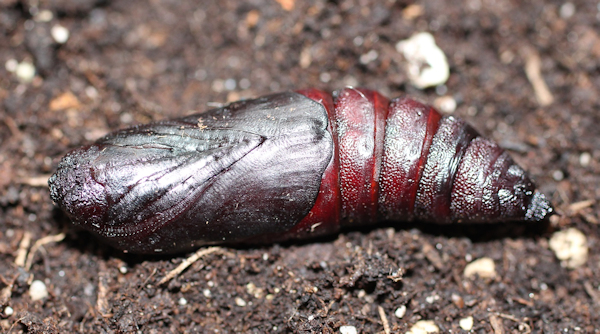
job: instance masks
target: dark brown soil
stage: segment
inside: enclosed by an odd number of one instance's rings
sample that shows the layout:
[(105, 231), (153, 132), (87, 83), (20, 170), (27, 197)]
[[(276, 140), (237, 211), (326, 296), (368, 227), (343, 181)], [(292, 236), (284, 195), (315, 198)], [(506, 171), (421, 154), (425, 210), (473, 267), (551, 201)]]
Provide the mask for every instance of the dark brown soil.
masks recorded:
[[(262, 333), (266, 332), (339, 333), (341, 326), (354, 325), (359, 333), (405, 332), (419, 320), (433, 320), (442, 333), (460, 333), (459, 320), (472, 315), (475, 333), (600, 333), (600, 104), (600, 15), (597, 1), (576, 1), (565, 7), (562, 1), (444, 0), (418, 2), (361, 0), (340, 1), (238, 0), (200, 1), (0, 0), (0, 155), (0, 327), (2, 332), (61, 333)], [(440, 94), (452, 96), (459, 103), (455, 113), (510, 150), (514, 158), (531, 173), (562, 215), (552, 218), (553, 229), (577, 228), (588, 236), (589, 260), (577, 269), (564, 269), (549, 248), (550, 227), (540, 226), (524, 229), (517, 225), (463, 228), (413, 225), (385, 226), (342, 234), (313, 242), (226, 249), (201, 259), (169, 283), (160, 287), (156, 283), (186, 257), (145, 257), (122, 254), (69, 227), (67, 219), (52, 205), (45, 182), (65, 151), (93, 140), (115, 128), (206, 110), (208, 102), (225, 102), (284, 90), (313, 87), (331, 90), (354, 84), (379, 91), (392, 98), (406, 93), (433, 104)], [(430, 31), (450, 61), (451, 75), (444, 90), (417, 90), (409, 84), (396, 43), (420, 31)], [(525, 64), (538, 54), (542, 73), (554, 101), (542, 107), (525, 72)], [(469, 262), (486, 256), (494, 260), (498, 275), (492, 279), (466, 278), (462, 273)], [(34, 62), (38, 75), (29, 83), (20, 82), (8, 69), (13, 60)], [(66, 231), (66, 239), (32, 250), (33, 265), (28, 269), (23, 257), (36, 241)], [(45, 282), (50, 296), (33, 302), (28, 291), (33, 279)], [(48, 30), (59, 23), (71, 32), (66, 44), (55, 44)], [(374, 49), (378, 58), (363, 65), (358, 59)], [(400, 319), (394, 313), (404, 304), (407, 313)], [(40, 20), (44, 9), (53, 14), (49, 21)]]

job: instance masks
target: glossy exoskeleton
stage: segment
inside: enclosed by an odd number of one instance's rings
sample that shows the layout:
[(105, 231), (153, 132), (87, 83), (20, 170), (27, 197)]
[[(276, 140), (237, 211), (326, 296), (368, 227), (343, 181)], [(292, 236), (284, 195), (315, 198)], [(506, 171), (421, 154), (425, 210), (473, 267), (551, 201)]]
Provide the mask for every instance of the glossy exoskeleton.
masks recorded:
[(49, 182), (52, 199), (75, 223), (96, 234), (117, 248), (130, 252), (145, 253), (182, 251), (204, 244), (275, 241), (321, 235), (338, 231), (341, 226), (367, 224), (382, 220), (480, 223), (506, 221), (541, 221), (552, 212), (552, 207), (523, 170), (495, 143), (482, 137), (464, 121), (451, 116), (443, 117), (432, 108), (408, 98), (389, 100), (376, 92), (364, 89), (346, 88), (332, 95), (313, 89), (281, 93), (252, 100), (236, 102), (224, 107), (181, 118), (140, 125), (110, 133), (93, 144), (73, 150), (64, 157)]

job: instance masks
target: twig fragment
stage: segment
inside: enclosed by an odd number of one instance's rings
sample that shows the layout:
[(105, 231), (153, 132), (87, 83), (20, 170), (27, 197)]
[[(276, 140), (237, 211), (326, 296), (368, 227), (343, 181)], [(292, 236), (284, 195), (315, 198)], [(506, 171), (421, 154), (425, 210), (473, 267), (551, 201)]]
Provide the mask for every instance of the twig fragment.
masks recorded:
[(18, 248), (17, 255), (15, 259), (15, 265), (19, 267), (24, 267), (26, 262), (27, 252), (30, 246), (32, 237), (30, 232), (26, 231), (25, 231), (22, 238)]
[(586, 208), (590, 207), (595, 204), (595, 201), (590, 199), (591, 200), (585, 200), (573, 203), (568, 206), (568, 210), (571, 212), (576, 213)]
[(494, 334), (502, 334), (504, 333), (502, 321), (495, 315), (494, 314), (490, 314), (489, 318), (490, 322), (490, 324), (494, 332)]
[(49, 179), (51, 175), (49, 174), (44, 174), (46, 175), (42, 175), (31, 177), (27, 177), (18, 179), (17, 182), (21, 184), (28, 185), (32, 187), (48, 187), (48, 179)]
[(526, 75), (532, 86), (537, 100), (541, 107), (546, 106), (552, 103), (554, 99), (552, 94), (548, 88), (542, 76), (541, 71), (541, 61), (539, 56), (537, 52), (532, 48), (527, 47), (523, 52), (525, 59), (525, 69)]
[(104, 271), (100, 273), (98, 281), (98, 288), (97, 299), (95, 308), (98, 313), (104, 318), (108, 318), (112, 316), (112, 312), (109, 312), (110, 308), (107, 298), (108, 292), (108, 274)]
[(385, 334), (391, 334), (389, 322), (385, 313), (385, 311), (382, 306), (378, 306), (378, 312), (382, 322)]
[(182, 272), (192, 264), (202, 257), (215, 252), (224, 252), (223, 248), (219, 247), (210, 247), (208, 248), (204, 248), (200, 249), (193, 254), (182, 262), (181, 264), (171, 271), (164, 277), (158, 282), (158, 285), (162, 285), (168, 282)]
[(65, 232), (60, 233), (55, 235), (47, 236), (37, 240), (31, 248), (28, 253), (24, 268), (28, 271), (31, 267), (33, 263), (34, 257), (38, 250), (43, 246), (49, 243), (58, 242), (62, 241), (65, 237)]
[(584, 286), (585, 290), (592, 299), (593, 299), (594, 303), (595, 303), (600, 306), (600, 292), (597, 292), (589, 281), (585, 281), (587, 282), (584, 282)]

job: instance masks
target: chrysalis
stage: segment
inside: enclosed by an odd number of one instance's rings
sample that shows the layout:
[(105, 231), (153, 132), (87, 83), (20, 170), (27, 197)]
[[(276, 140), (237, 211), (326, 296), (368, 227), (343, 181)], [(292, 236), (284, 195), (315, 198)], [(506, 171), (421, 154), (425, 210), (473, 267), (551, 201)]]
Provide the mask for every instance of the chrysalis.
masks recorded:
[(257, 99), (237, 102), (199, 114), (137, 126), (111, 133), (92, 144), (73, 150), (62, 159), (56, 172), (49, 180), (52, 199), (72, 220), (119, 249), (137, 253), (176, 252), (207, 244), (276, 241), (322, 235), (338, 231), (341, 226), (371, 224), (381, 220), (480, 223), (507, 221), (541, 221), (553, 212), (552, 207), (523, 170), (495, 143), (482, 137), (465, 122), (452, 116), (443, 117), (434, 109), (408, 98), (389, 100), (376, 92), (364, 89), (346, 88), (332, 95), (313, 89), (275, 94)]

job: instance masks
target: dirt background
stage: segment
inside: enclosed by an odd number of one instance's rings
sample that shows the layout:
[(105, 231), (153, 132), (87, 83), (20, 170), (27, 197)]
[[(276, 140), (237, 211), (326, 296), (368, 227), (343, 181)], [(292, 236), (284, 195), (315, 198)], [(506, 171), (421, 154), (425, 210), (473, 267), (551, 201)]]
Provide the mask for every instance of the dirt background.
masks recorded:
[[(421, 1), (342, 0), (338, 1), (248, 0), (196, 1), (0, 0), (0, 155), (0, 329), (7, 333), (262, 333), (267, 332), (338, 333), (353, 325), (359, 333), (404, 333), (419, 320), (432, 320), (442, 333), (462, 333), (459, 320), (473, 316), (473, 333), (600, 333), (600, 228), (599, 221), (600, 175), (600, 67), (600, 7), (597, 1), (511, 1), (507, 0)], [(548, 225), (525, 228), (516, 225), (466, 228), (420, 225), (380, 226), (310, 242), (223, 249), (201, 259), (163, 287), (156, 283), (187, 256), (145, 257), (122, 254), (69, 227), (67, 219), (53, 207), (45, 182), (67, 150), (94, 140), (114, 128), (206, 110), (211, 102), (221, 103), (283, 90), (313, 87), (334, 91), (347, 85), (368, 87), (391, 97), (407, 94), (434, 105), (444, 95), (457, 101), (455, 114), (471, 122), (479, 131), (510, 149), (514, 158), (530, 172), (561, 214)], [(429, 31), (448, 58), (452, 73), (444, 87), (421, 91), (409, 85), (402, 58), (394, 44), (419, 31)], [(590, 258), (577, 269), (563, 268), (549, 247), (551, 231), (574, 227), (586, 234)], [(542, 105), (524, 69), (537, 60), (553, 102)], [(492, 278), (467, 278), (462, 274), (468, 262), (485, 257), (493, 259), (497, 275)], [(29, 82), (22, 82), (13, 71), (17, 62), (33, 62), (38, 74)], [(49, 296), (33, 302), (28, 291), (32, 280), (45, 282)], [(71, 33), (66, 44), (56, 43), (49, 31), (58, 24)], [(32, 247), (36, 241), (66, 233), (63, 241)], [(405, 306), (407, 312), (400, 318), (394, 314)]]

